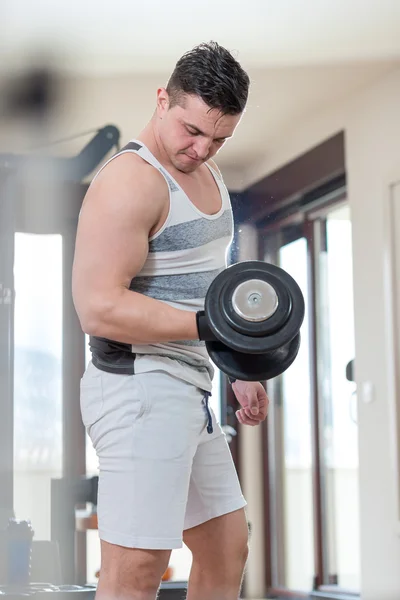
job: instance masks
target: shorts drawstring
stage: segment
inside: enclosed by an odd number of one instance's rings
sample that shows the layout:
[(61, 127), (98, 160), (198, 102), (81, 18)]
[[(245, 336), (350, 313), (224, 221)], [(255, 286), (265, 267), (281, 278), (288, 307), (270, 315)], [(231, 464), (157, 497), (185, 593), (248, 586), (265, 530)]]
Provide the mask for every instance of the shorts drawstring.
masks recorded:
[(208, 418), (207, 431), (209, 434), (213, 433), (212, 416), (209, 407), (209, 399), (211, 396), (211, 392), (205, 392), (204, 398), (205, 406)]

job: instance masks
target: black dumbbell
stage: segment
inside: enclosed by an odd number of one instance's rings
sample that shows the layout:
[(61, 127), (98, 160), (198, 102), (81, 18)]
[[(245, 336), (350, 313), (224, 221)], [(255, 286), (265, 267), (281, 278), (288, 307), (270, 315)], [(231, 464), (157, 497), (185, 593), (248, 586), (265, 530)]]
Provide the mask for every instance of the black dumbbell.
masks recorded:
[(295, 361), (300, 345), (300, 328), (303, 322), (305, 309), (303, 295), (296, 281), (285, 271), (279, 267), (259, 261), (245, 261), (228, 267), (216, 277), (210, 286), (205, 299), (205, 310), (198, 313), (198, 326), (200, 339), (205, 340), (207, 349), (211, 359), (221, 371), (234, 378), (251, 381), (268, 380), (282, 373)]

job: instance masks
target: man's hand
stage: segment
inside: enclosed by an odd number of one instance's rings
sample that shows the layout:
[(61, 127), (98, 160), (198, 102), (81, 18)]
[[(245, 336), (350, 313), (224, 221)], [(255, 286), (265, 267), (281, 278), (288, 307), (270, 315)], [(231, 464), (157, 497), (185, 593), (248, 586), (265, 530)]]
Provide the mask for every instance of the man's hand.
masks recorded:
[(258, 425), (263, 421), (264, 421), (268, 413), (269, 399), (262, 384), (258, 382), (250, 382), (237, 380), (233, 383), (232, 388), (238, 401), (242, 407), (242, 408), (235, 412), (239, 423), (254, 426)]

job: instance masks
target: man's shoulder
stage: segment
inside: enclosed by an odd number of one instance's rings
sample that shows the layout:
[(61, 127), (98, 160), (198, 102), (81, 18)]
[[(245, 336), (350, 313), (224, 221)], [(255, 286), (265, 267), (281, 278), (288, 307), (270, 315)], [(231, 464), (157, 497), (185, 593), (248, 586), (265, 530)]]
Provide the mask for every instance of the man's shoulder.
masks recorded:
[(96, 179), (102, 180), (112, 180), (116, 186), (130, 184), (136, 187), (141, 186), (149, 191), (160, 190), (165, 183), (163, 178), (160, 172), (135, 152), (124, 149), (112, 157), (96, 175)]

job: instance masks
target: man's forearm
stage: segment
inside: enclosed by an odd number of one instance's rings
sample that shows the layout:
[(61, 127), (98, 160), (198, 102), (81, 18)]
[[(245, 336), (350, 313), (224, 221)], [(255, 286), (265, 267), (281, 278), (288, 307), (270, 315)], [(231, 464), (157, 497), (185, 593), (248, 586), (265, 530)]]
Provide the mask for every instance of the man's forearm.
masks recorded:
[(198, 335), (195, 312), (177, 309), (163, 302), (148, 297), (142, 294), (127, 290), (123, 290), (114, 301), (109, 303), (107, 307), (93, 311), (82, 325), (85, 333), (129, 344), (142, 344), (159, 343), (182, 340), (193, 340), (198, 339)]

